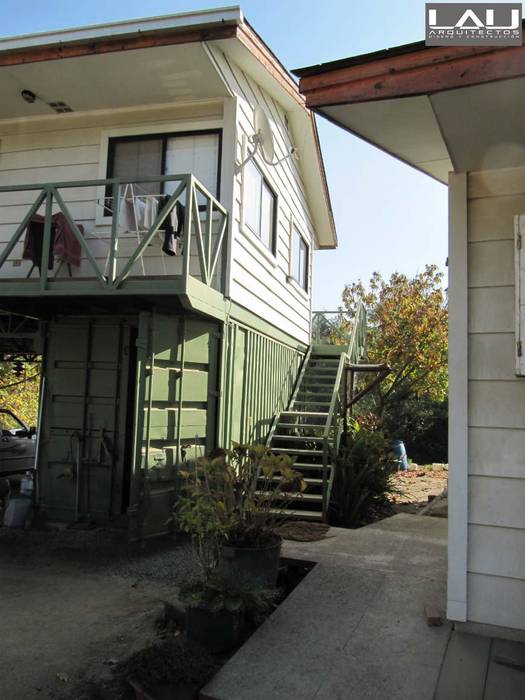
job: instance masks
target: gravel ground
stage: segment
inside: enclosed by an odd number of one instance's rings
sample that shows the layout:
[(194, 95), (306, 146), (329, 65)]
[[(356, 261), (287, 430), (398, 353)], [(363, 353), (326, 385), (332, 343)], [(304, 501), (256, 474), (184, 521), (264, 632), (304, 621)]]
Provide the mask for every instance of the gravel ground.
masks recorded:
[(407, 472), (397, 472), (394, 476), (394, 482), (398, 493), (393, 494), (391, 499), (395, 506), (397, 512), (405, 512), (416, 513), (428, 504), (429, 500), (429, 496), (438, 496), (447, 488), (448, 482), (448, 469), (442, 468), (415, 467)]
[(107, 575), (115, 575), (138, 580), (148, 579), (178, 585), (198, 572), (189, 541), (185, 538), (164, 538), (147, 542), (142, 550), (136, 545), (128, 546), (125, 533), (121, 531), (100, 528), (84, 531), (64, 528), (20, 530), (4, 528), (0, 528), (0, 557), (22, 563), (31, 561), (43, 564), (47, 560), (58, 562), (62, 561), (92, 572), (102, 572)]
[[(78, 700), (77, 687), (82, 687), (91, 678), (99, 678), (109, 673), (114, 660), (119, 661), (158, 638), (157, 619), (165, 601), (175, 604), (178, 585), (198, 572), (190, 544), (186, 538), (165, 538), (146, 542), (144, 549), (128, 546), (125, 532), (103, 528), (84, 531), (61, 528), (34, 528), (27, 530), (0, 528), (0, 617), (3, 632), (0, 636), (0, 699), (9, 700)], [(31, 664), (26, 662), (30, 652)]]

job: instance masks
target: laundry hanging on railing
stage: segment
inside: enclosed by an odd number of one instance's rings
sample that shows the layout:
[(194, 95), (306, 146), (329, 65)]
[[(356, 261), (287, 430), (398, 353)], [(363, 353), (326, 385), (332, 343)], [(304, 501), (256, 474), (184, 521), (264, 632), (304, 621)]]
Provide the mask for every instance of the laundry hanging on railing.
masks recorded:
[[(162, 211), (169, 201), (169, 195), (154, 195), (147, 193), (142, 194), (135, 192), (138, 186), (131, 183), (124, 185), (120, 198), (118, 214), (118, 223), (120, 227), (127, 231), (138, 233), (147, 232), (154, 224), (157, 217)], [(185, 207), (178, 199), (158, 230), (165, 233), (161, 250), (168, 256), (183, 255), (183, 238), (185, 214)], [(108, 207), (107, 198), (102, 206), (113, 214), (111, 207)]]
[[(52, 216), (48, 267), (49, 271), (53, 269), (55, 259), (68, 265), (80, 266), (81, 256), (81, 246), (74, 233), (66, 217), (61, 211)], [(43, 244), (45, 217), (38, 214), (34, 214), (27, 226), (23, 249), (22, 258), (31, 261), (33, 265), (27, 277), (29, 277), (35, 266), (41, 271), (43, 248)], [(84, 236), (84, 227), (80, 224), (76, 224), (79, 231)]]
[[(162, 247), (163, 252), (168, 256), (182, 255), (183, 251), (183, 238), (185, 214), (185, 208), (178, 199), (174, 206), (166, 218), (163, 225), (164, 229), (164, 241)], [(158, 212), (160, 213), (167, 203), (170, 198), (166, 195), (159, 200)]]

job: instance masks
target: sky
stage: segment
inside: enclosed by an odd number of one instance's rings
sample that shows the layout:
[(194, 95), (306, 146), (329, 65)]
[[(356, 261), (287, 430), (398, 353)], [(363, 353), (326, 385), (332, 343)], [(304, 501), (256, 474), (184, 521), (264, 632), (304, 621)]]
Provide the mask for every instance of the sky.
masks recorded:
[[(360, 279), (366, 281), (376, 269), (386, 278), (396, 271), (414, 275), (428, 263), (436, 263), (444, 272), (447, 253), (447, 188), (319, 117), (318, 126), (340, 246), (334, 251), (318, 251), (314, 256), (313, 309), (333, 310), (339, 306), (344, 285)], [(424, 39), (424, 0), (257, 0), (246, 0), (240, 4), (247, 18), (288, 69), (296, 68)], [(148, 16), (160, 15), (235, 4), (226, 0), (150, 0), (146, 3), (138, 0), (91, 0), (81, 3), (70, 0), (0, 0), (1, 15), (0, 34), (5, 36)]]

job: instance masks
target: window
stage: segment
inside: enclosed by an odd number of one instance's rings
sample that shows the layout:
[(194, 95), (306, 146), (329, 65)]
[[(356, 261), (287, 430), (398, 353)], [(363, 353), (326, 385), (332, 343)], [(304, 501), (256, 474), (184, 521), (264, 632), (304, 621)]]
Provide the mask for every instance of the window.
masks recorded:
[[(161, 134), (138, 136), (109, 138), (107, 177), (133, 178), (172, 174), (176, 175), (192, 173), (214, 197), (219, 197), (221, 131), (197, 132), (174, 134)], [(159, 191), (159, 183), (138, 183), (146, 193), (155, 194)], [(167, 182), (162, 190), (168, 195), (176, 188), (176, 182)]]
[(292, 228), (291, 263), (291, 276), (306, 292), (308, 289), (308, 269), (309, 263), (308, 246), (297, 227), (293, 224)]
[(261, 242), (268, 250), (275, 254), (275, 228), (276, 206), (276, 196), (256, 164), (251, 159), (244, 167), (243, 175), (244, 179), (243, 200), (244, 224)]

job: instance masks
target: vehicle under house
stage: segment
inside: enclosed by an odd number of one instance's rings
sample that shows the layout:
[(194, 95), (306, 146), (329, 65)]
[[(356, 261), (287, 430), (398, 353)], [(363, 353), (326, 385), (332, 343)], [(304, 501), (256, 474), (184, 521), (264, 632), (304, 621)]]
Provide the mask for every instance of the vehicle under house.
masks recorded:
[[(334, 249), (337, 242), (314, 120), (291, 78), (236, 7), (0, 40), (0, 334), (3, 359), (29, 353), (42, 355), (41, 417), (37, 443), (38, 507), (50, 520), (130, 523), (131, 533), (143, 537), (164, 532), (176, 492), (177, 465), (234, 441), (268, 440), (272, 449), (295, 453), (311, 486), (300, 506), (308, 517), (321, 518), (326, 511), (331, 479), (331, 456), (340, 435), (339, 410), (345, 363), (357, 361), (364, 348), (364, 312), (355, 319), (350, 344), (337, 347), (313, 345), (311, 339), (312, 256), (317, 249)], [(263, 149), (258, 138), (258, 123), (271, 132)]]

